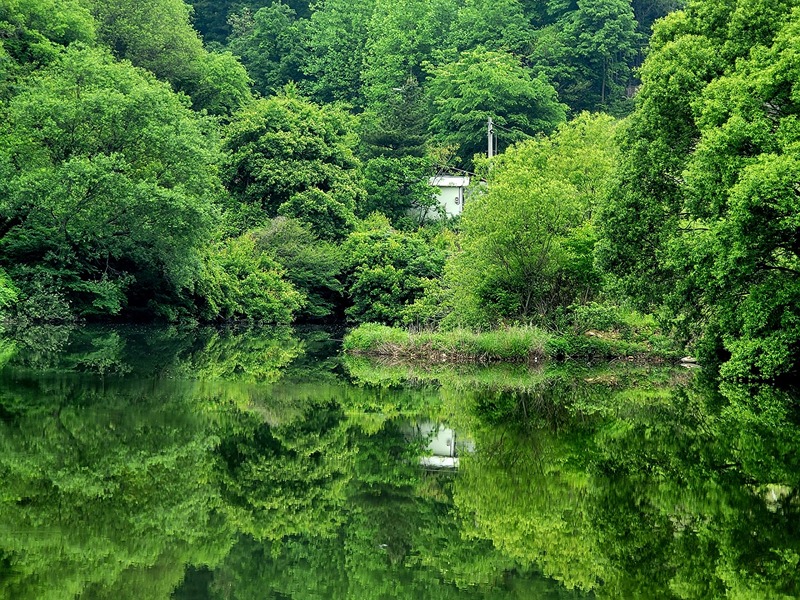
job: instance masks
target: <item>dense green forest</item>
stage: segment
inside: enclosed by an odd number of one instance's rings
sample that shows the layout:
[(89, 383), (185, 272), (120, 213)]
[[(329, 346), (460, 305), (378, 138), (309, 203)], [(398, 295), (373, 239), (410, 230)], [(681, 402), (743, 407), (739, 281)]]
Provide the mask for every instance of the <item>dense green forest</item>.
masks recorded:
[[(316, 2), (173, 0), (0, 0), (0, 311), (14, 324), (103, 319), (281, 323), (342, 320), (424, 328), (485, 330), (515, 324), (558, 330), (617, 332), (640, 322), (686, 346), (729, 377), (771, 378), (796, 371), (800, 337), (798, 104), (800, 0), (323, 0)], [(460, 218), (422, 219), (438, 208), (430, 175), (464, 172), (478, 182)], [(485, 157), (487, 119), (495, 121), (499, 156)]]

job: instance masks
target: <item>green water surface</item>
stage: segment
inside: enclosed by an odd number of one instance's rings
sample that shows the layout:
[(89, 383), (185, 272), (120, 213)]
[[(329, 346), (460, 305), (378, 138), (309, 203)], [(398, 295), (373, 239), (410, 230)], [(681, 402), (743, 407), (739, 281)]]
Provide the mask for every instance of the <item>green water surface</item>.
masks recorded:
[[(793, 598), (800, 595), (800, 502), (800, 413), (793, 393), (769, 388), (717, 384), (694, 370), (631, 365), (461, 366), (390, 365), (339, 357), (337, 335), (321, 331), (50, 327), (8, 332), (0, 339), (0, 599), (27, 600), (86, 598), (272, 600), (651, 598)], [(455, 441), (459, 467), (434, 469), (420, 463), (431, 454), (437, 426)]]

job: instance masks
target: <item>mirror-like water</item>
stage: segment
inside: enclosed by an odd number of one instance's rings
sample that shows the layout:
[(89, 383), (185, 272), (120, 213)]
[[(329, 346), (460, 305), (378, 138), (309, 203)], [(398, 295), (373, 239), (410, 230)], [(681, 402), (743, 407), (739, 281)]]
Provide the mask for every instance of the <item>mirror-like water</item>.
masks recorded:
[(0, 343), (0, 598), (27, 600), (84, 598), (189, 599), (453, 599), (797, 597), (800, 556), (798, 404), (791, 394), (773, 389), (711, 384), (689, 371), (622, 364), (592, 368), (558, 365), (536, 370), (518, 366), (410, 367), (337, 357), (337, 344), (327, 333), (284, 330), (249, 332), (140, 328), (43, 328), (5, 336)]

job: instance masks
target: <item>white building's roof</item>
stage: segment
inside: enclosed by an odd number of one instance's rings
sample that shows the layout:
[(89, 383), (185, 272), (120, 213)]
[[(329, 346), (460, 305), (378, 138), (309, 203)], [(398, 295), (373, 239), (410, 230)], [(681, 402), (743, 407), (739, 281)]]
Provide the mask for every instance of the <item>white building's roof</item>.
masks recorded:
[(470, 183), (470, 177), (466, 176), (437, 176), (429, 178), (429, 184), (438, 187), (451, 187), (455, 188), (462, 187), (468, 187)]

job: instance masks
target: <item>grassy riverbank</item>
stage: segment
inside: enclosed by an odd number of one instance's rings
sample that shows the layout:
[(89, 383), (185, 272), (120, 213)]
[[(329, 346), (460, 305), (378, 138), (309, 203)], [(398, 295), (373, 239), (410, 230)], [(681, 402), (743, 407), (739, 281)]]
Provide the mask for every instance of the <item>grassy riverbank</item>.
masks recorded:
[(605, 359), (627, 359), (661, 361), (677, 359), (680, 354), (663, 336), (623, 338), (612, 332), (587, 331), (582, 334), (570, 333), (556, 334), (534, 327), (512, 327), (478, 333), (466, 330), (412, 332), (400, 328), (368, 323), (355, 328), (345, 336), (343, 346), (345, 353), (393, 357), (436, 362), (502, 361), (509, 362), (535, 362), (546, 359), (567, 359), (582, 358)]

